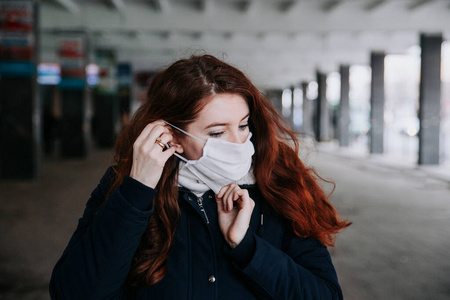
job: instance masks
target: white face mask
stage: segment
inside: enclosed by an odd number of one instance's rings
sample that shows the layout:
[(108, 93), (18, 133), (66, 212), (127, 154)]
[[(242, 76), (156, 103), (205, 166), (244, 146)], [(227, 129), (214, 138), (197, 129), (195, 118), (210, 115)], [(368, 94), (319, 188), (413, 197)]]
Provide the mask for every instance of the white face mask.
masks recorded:
[(216, 138), (208, 138), (206, 142), (196, 137), (181, 129), (166, 122), (170, 126), (184, 133), (198, 141), (204, 144), (202, 157), (197, 160), (188, 160), (177, 153), (173, 154), (185, 162), (180, 171), (179, 180), (182, 186), (183, 176), (192, 177), (185, 173), (187, 170), (211, 189), (217, 194), (223, 186), (237, 182), (248, 174), (251, 168), (252, 157), (255, 152), (252, 142), (250, 140), (252, 135), (251, 132), (245, 142), (241, 144), (228, 142), (224, 140)]

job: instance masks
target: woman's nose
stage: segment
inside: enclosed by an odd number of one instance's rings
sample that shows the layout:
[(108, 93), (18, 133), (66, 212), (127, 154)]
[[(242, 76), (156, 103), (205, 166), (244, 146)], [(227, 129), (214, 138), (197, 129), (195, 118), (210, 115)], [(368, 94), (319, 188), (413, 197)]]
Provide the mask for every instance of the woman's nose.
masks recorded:
[(245, 142), (248, 136), (248, 134), (246, 135), (241, 132), (231, 132), (228, 139), (228, 142), (234, 143), (238, 143), (241, 144)]

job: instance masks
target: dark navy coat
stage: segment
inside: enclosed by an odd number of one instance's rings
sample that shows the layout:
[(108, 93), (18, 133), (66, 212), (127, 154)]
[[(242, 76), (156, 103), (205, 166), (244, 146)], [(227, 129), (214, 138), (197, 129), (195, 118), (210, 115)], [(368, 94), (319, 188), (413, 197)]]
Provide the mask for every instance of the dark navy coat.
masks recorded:
[(249, 228), (243, 240), (235, 249), (231, 249), (225, 241), (218, 225), (216, 202), (212, 190), (198, 198), (188, 190), (180, 188), (179, 193), (180, 218), (176, 232), (176, 239), (168, 259), (168, 271), (163, 280), (147, 288), (136, 290), (125, 284), (132, 260), (153, 209), (152, 200), (157, 191), (127, 176), (119, 187), (104, 201), (115, 172), (109, 168), (92, 194), (76, 230), (62, 256), (54, 268), (50, 285), (51, 299), (165, 299), (169, 300), (198, 299), (204, 300), (225, 299), (342, 299), (342, 294), (328, 250), (317, 240), (297, 237), (279, 216), (265, 202), (256, 186), (241, 186), (247, 189), (255, 204)]

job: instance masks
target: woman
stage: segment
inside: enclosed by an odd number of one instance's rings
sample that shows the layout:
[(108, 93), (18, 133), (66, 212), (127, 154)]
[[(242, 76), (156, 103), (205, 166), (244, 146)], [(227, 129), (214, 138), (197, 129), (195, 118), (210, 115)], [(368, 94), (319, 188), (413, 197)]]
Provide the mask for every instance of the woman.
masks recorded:
[(340, 220), (314, 175), (298, 158), (298, 141), (293, 131), (285, 126), (277, 112), (242, 72), (212, 56), (204, 55), (178, 61), (154, 77), (149, 88), (147, 98), (117, 141), (116, 150), (117, 167), (109, 168), (92, 194), (77, 228), (61, 258), (55, 267), (50, 285), (52, 299), (342, 299), (342, 293), (326, 246), (333, 246), (333, 235), (350, 224)]

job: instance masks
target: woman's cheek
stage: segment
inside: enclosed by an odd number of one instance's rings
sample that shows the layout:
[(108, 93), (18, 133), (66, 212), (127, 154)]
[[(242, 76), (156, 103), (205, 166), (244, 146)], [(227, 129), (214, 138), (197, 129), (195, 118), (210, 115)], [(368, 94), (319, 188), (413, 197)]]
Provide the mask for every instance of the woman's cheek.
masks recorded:
[(185, 152), (186, 158), (190, 160), (197, 160), (202, 156), (203, 152), (203, 148), (202, 146), (193, 144), (188, 142), (189, 143), (182, 144), (183, 148)]

